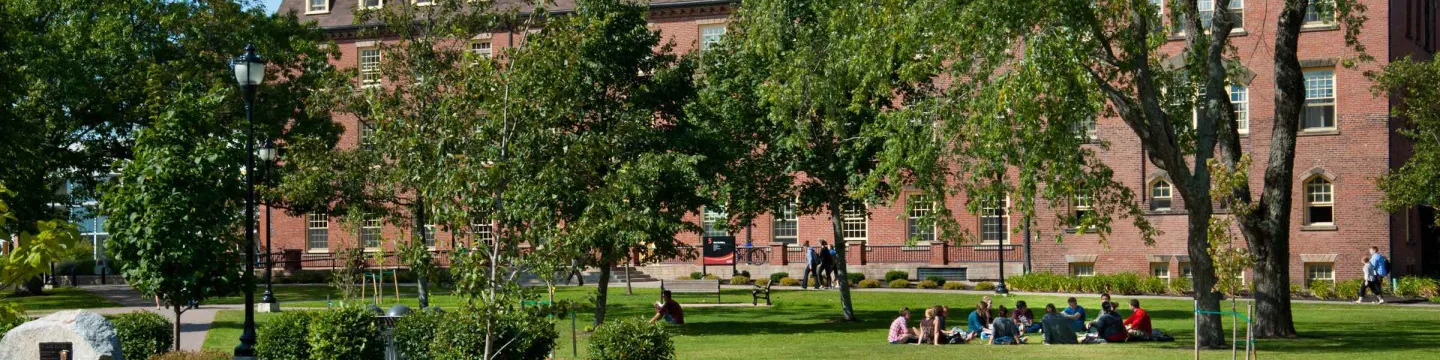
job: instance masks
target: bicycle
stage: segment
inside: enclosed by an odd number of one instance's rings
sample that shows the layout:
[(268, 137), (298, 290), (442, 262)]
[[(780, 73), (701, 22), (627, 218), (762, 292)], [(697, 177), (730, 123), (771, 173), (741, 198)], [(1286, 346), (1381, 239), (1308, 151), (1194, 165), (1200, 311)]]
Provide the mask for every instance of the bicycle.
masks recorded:
[(748, 265), (765, 265), (767, 258), (766, 250), (763, 248), (756, 248), (747, 243), (743, 248), (737, 247), (735, 251), (736, 261), (738, 264), (743, 259), (744, 263)]

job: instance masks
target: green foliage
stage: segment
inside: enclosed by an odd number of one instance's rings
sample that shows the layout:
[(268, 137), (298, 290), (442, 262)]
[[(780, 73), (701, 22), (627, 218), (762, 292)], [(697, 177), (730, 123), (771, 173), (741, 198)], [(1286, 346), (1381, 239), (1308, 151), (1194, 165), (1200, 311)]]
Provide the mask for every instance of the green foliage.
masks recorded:
[[(32, 225), (11, 223), (16, 217), (5, 200), (15, 194), (0, 183), (0, 238), (9, 239), (14, 235), (18, 245), (11, 246), (6, 253), (0, 255), (0, 288), (7, 288), (31, 280), (42, 274), (49, 273), (51, 263), (70, 257), (82, 248), (79, 239), (78, 229), (76, 225), (60, 220), (37, 221)], [(18, 226), (32, 230), (21, 231), (17, 234), (11, 234), (11, 226)]]
[(800, 281), (793, 278), (787, 277), (783, 277), (785, 278), (780, 279), (779, 284), (783, 286), (798, 286), (801, 284)]
[(667, 360), (676, 358), (674, 345), (671, 339), (671, 335), (662, 326), (655, 324), (650, 324), (638, 318), (626, 318), (601, 326), (589, 339), (590, 358), (596, 360)]
[(931, 275), (933, 276), (928, 276), (924, 279), (930, 281), (942, 286), (947, 283), (946, 279), (944, 277)]
[(1322, 300), (1333, 300), (1338, 298), (1335, 287), (1331, 281), (1319, 280), (1310, 282), (1309, 287), (1309, 292), (1315, 297)]
[(341, 249), (334, 255), (339, 265), (329, 276), (329, 282), (330, 286), (340, 290), (341, 299), (345, 301), (353, 300), (359, 297), (362, 292), (362, 278), (365, 274), (365, 254), (363, 248), (355, 247)]
[(1290, 284), (1290, 293), (1298, 297), (1298, 296), (1302, 296), (1309, 295), (1307, 291), (1302, 284)]
[(1134, 273), (1119, 273), (1112, 274), (1106, 279), (1104, 291), (1113, 294), (1133, 295), (1141, 293), (1140, 289), (1141, 283), (1140, 277)]
[[(1395, 212), (1421, 205), (1433, 206), (1440, 203), (1440, 131), (1440, 113), (1434, 112), (1434, 104), (1440, 103), (1440, 93), (1434, 84), (1440, 83), (1440, 63), (1433, 61), (1417, 61), (1408, 58), (1388, 64), (1382, 73), (1375, 76), (1375, 92), (1380, 93), (1389, 92), (1393, 98), (1398, 100), (1393, 109), (1394, 117), (1407, 123), (1395, 130), (1413, 141), (1413, 153), (1405, 164), (1378, 179), (1378, 187), (1385, 193), (1379, 205), (1385, 210)], [(1436, 217), (1436, 224), (1440, 226), (1440, 217)]]
[(362, 307), (356, 306), (344, 306), (314, 313), (308, 324), (308, 338), (311, 360), (359, 360), (384, 359), (384, 343), (375, 314)]
[(705, 274), (702, 279), (707, 280), (718, 280), (719, 278), (717, 275), (713, 274)]
[(444, 313), (433, 311), (421, 311), (412, 313), (398, 320), (393, 335), (393, 342), (396, 350), (404, 359), (421, 360), (429, 360), (432, 341), (435, 337), (435, 333), (444, 319)]
[(769, 278), (771, 282), (780, 282), (781, 279), (789, 277), (789, 276), (788, 272), (776, 272), (769, 275)]
[(750, 285), (750, 279), (746, 276), (742, 275), (733, 276), (729, 281), (731, 285)]
[(689, 278), (695, 280), (699, 280), (703, 278), (706, 274), (696, 271), (698, 272), (694, 272), (690, 273)]
[(174, 336), (171, 322), (161, 315), (146, 311), (135, 312), (108, 316), (107, 318), (115, 329), (125, 358), (130, 359), (147, 359), (154, 355), (163, 353), (171, 349)]
[(750, 272), (747, 270), (742, 270), (739, 274), (747, 278), (751, 278), (752, 277)]
[(257, 355), (261, 358), (273, 360), (310, 360), (310, 339), (309, 332), (315, 312), (301, 311), (285, 311), (278, 316), (260, 324), (257, 330), (257, 342), (256, 347)]
[(857, 284), (862, 281), (866, 279), (865, 274), (858, 272), (847, 272), (846, 276), (848, 280), (851, 285)]
[(935, 281), (929, 280), (923, 280), (918, 283), (916, 287), (920, 289), (935, 289), (941, 287)]
[(698, 280), (688, 275), (683, 275), (685, 276), (680, 276), (676, 277), (676, 280)]
[(1151, 276), (1143, 279), (1139, 285), (1137, 294), (1166, 294), (1168, 291), (1165, 279)]
[[(1335, 283), (1334, 288), (1335, 293), (1334, 297), (1340, 299), (1345, 299), (1349, 297), (1357, 295), (1362, 285), (1362, 281), (1358, 279), (1353, 279), (1351, 280), (1339, 281)], [(1382, 290), (1386, 287), (1382, 286)]]
[(983, 290), (981, 291), (990, 290), (995, 290), (995, 284), (991, 282), (977, 282), (975, 285), (975, 290)]
[[(493, 325), (494, 357), (500, 359), (545, 359), (554, 346), (558, 334), (553, 320), (549, 319), (535, 307), (522, 311), (511, 311), (487, 320), (485, 314), (474, 309), (462, 309), (458, 311), (445, 313), (443, 320), (435, 330), (435, 336), (430, 345), (430, 358), (437, 360), (455, 360), (476, 359), (484, 355), (487, 325)], [(509, 344), (502, 348), (500, 344)]]
[(881, 285), (880, 281), (875, 279), (867, 279), (860, 281), (857, 285), (861, 288), (879, 288)]
[(24, 323), (30, 319), (26, 315), (23, 307), (21, 304), (5, 300), (0, 300), (0, 337), (11, 329)]
[(1177, 295), (1193, 293), (1193, 283), (1191, 279), (1178, 277), (1170, 280), (1170, 288), (1171, 292)]
[(149, 360), (225, 360), (233, 358), (233, 354), (222, 351), (210, 349), (211, 350), (191, 351), (173, 351), (155, 355), (149, 358)]
[(771, 282), (771, 280), (766, 278), (759, 278), (761, 279), (756, 279), (754, 280), (754, 284), (763, 287), (769, 285)]
[(946, 282), (942, 287), (943, 289), (948, 290), (967, 290), (965, 284), (958, 282)]
[(1418, 297), (1423, 298), (1428, 298), (1440, 296), (1440, 282), (1433, 278), (1413, 276), (1404, 276), (1398, 279), (1396, 287), (1396, 295), (1401, 297), (1412, 298)]
[(886, 271), (885, 278), (885, 282), (890, 282), (899, 279), (909, 279), (909, 274), (905, 271), (896, 270)]
[(887, 286), (890, 288), (909, 288), (911, 285), (910, 281), (905, 279), (898, 279), (888, 282)]

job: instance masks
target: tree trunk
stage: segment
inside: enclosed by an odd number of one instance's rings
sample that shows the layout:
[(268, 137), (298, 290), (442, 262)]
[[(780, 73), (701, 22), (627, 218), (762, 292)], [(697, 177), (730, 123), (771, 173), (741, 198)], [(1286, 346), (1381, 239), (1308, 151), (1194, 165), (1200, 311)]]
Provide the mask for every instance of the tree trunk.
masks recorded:
[[(1208, 224), (1211, 216), (1209, 202), (1201, 199), (1192, 200), (1187, 197), (1188, 219), (1188, 228), (1187, 251), (1190, 257), (1194, 295), (1195, 299), (1199, 301), (1199, 310), (1220, 312), (1220, 293), (1215, 291), (1214, 287), (1217, 282), (1212, 260), (1209, 255)], [(1206, 348), (1221, 348), (1225, 343), (1222, 318), (1215, 314), (1194, 314), (1199, 317), (1197, 333), (1199, 346)], [(1207, 190), (1209, 183), (1202, 185)]]
[[(425, 203), (423, 195), (417, 195), (415, 209), (415, 226), (421, 236), (422, 243), (429, 235), (429, 229), (426, 228), (427, 218), (425, 211)], [(429, 286), (427, 276), (417, 276), (418, 306), (423, 309), (429, 306)], [(396, 273), (398, 279), (398, 266)]]
[(602, 261), (600, 268), (600, 276), (597, 285), (597, 294), (595, 300), (595, 307), (596, 305), (593, 327), (598, 327), (603, 324), (606, 311), (608, 285), (610, 280), (611, 270), (611, 265), (607, 262)]
[(173, 351), (181, 351), (181, 315), (183, 311), (183, 306), (176, 304), (172, 304), (175, 315), (175, 319), (173, 325)]
[(841, 214), (841, 206), (838, 201), (832, 200), (829, 205), (829, 209), (831, 214), (833, 237), (836, 255), (835, 259), (837, 276), (837, 281), (840, 286), (839, 292), (842, 309), (843, 320), (853, 322), (860, 321), (855, 317), (851, 299), (850, 286), (848, 283), (848, 272), (845, 257), (845, 251), (848, 244), (844, 244)]

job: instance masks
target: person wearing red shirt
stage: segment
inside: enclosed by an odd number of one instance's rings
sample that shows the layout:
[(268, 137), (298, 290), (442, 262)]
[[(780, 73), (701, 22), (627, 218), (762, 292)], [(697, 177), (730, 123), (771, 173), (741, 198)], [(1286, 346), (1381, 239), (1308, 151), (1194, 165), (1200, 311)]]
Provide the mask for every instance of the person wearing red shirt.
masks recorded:
[(1132, 312), (1131, 316), (1123, 321), (1130, 338), (1147, 338), (1151, 336), (1152, 332), (1151, 318), (1145, 310), (1141, 308), (1138, 299), (1130, 299), (1130, 305)]
[(654, 323), (659, 320), (662, 319), (668, 323), (675, 325), (680, 325), (684, 324), (684, 315), (683, 310), (680, 305), (672, 299), (672, 292), (665, 289), (662, 293), (662, 299), (659, 303), (655, 304), (656, 313), (649, 322)]

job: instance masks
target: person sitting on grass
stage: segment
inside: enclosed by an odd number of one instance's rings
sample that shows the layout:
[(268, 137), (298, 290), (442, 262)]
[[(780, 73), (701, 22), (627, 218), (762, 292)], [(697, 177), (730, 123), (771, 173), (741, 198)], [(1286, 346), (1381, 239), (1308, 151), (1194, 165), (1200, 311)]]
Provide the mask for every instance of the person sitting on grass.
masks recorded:
[(1059, 313), (1053, 304), (1047, 304), (1045, 308), (1045, 314), (1041, 321), (1043, 329), (1043, 344), (1077, 344), (1078, 341), (1072, 328), (1073, 320)]
[(977, 304), (976, 310), (971, 313), (968, 318), (967, 325), (968, 331), (964, 340), (969, 341), (975, 339), (989, 339), (991, 330), (989, 327), (992, 322), (992, 318), (990, 314), (989, 303), (982, 301)]
[(1086, 327), (1085, 320), (1087, 316), (1084, 308), (1079, 305), (1077, 299), (1073, 297), (1067, 299), (1068, 307), (1064, 309), (1063, 316), (1070, 320), (1071, 320), (1070, 327), (1073, 332), (1084, 332)]
[(1147, 339), (1151, 337), (1152, 331), (1151, 319), (1147, 312), (1141, 308), (1138, 299), (1130, 299), (1130, 307), (1132, 311), (1132, 315), (1123, 322), (1130, 338), (1143, 338)]
[(1092, 334), (1086, 336), (1086, 343), (1100, 343), (1096, 340), (1102, 339), (1106, 342), (1110, 342), (1114, 343), (1123, 342), (1128, 338), (1128, 334), (1124, 326), (1123, 321), (1114, 308), (1112, 304), (1105, 301), (1102, 305), (1102, 310), (1101, 314), (1092, 325), (1090, 330)]
[(918, 334), (918, 344), (930, 344), (937, 345), (941, 344), (939, 340), (940, 336), (938, 325), (938, 316), (936, 307), (926, 308), (924, 312), (925, 316), (920, 322), (918, 328), (913, 329), (915, 334)]
[[(1112, 309), (1117, 309), (1118, 311), (1119, 304), (1112, 301), (1110, 294), (1106, 293), (1100, 294), (1101, 304), (1102, 309), (1106, 304), (1110, 305)], [(1095, 321), (1099, 321), (1099, 316), (1104, 316), (1103, 310), (1100, 314), (1098, 314), (1096, 319), (1089, 324), (1093, 325)]]
[(990, 345), (1017, 345), (1021, 344), (1019, 328), (1016, 323), (1010, 316), (1009, 310), (1001, 304), (998, 308), (998, 316), (996, 316), (992, 324), (992, 333)]
[(889, 344), (897, 344), (916, 343), (917, 338), (910, 330), (907, 325), (910, 314), (908, 307), (900, 309), (898, 318), (893, 320), (889, 330), (888, 338)]
[(1034, 322), (1035, 318), (1032, 310), (1030, 309), (1025, 301), (1021, 300), (1016, 302), (1016, 307), (1013, 313), (1013, 320), (1021, 329), (1022, 333), (1032, 333), (1040, 331), (1042, 327), (1041, 324)]
[(672, 299), (672, 294), (670, 290), (663, 290), (661, 301), (655, 304), (655, 309), (656, 313), (649, 322), (654, 323), (658, 320), (663, 318), (668, 323), (675, 325), (680, 325), (684, 324), (684, 314), (680, 304)]

